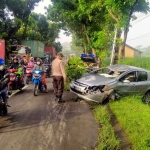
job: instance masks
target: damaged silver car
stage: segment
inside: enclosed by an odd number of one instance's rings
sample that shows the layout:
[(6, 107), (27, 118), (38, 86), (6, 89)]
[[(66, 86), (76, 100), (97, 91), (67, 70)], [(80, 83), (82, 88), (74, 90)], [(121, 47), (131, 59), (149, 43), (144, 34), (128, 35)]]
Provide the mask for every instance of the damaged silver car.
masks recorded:
[(103, 68), (102, 68), (89, 73), (84, 74), (81, 78), (75, 81), (73, 81), (70, 85), (70, 91), (76, 94), (81, 98), (86, 100), (93, 101), (100, 103), (101, 103), (107, 99), (108, 100), (114, 100), (124, 95), (127, 95), (139, 93), (143, 94), (143, 101), (147, 103), (150, 103), (150, 71), (141, 68), (125, 65), (114, 65)]

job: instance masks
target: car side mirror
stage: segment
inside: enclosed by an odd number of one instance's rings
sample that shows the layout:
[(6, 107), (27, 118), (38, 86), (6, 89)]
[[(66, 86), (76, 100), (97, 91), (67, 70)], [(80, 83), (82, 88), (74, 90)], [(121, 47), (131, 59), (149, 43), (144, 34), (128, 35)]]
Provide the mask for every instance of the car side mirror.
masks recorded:
[(122, 83), (130, 83), (130, 81), (126, 79), (122, 81), (124, 82)]

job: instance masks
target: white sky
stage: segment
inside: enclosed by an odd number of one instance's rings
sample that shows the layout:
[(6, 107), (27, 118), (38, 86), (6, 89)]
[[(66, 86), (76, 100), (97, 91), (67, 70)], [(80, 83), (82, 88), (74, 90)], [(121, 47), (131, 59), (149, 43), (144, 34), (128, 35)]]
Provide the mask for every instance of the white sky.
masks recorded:
[[(150, 13), (146, 15), (142, 14), (138, 14), (137, 16), (139, 16), (139, 20), (138, 18), (137, 20), (132, 22), (132, 28), (131, 26), (128, 34), (127, 43), (128, 44), (131, 46), (135, 47), (139, 45), (143, 46), (144, 47), (145, 47), (150, 45)], [(43, 1), (39, 3), (37, 7), (35, 8), (34, 12), (39, 13), (40, 13), (44, 14), (45, 12), (44, 7), (49, 5), (50, 3), (51, 5), (51, 1), (49, 0), (43, 0)], [(64, 35), (63, 32), (62, 30), (59, 35), (60, 38), (56, 40), (59, 41), (62, 43), (66, 42), (70, 42), (71, 40), (71, 36), (68, 36), (70, 37)], [(147, 36), (144, 36), (145, 35)]]

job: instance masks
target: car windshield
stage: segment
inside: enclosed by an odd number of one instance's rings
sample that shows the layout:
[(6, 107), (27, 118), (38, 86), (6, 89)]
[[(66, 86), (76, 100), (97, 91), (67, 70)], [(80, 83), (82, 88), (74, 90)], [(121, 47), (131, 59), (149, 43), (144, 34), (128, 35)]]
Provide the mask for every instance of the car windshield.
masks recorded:
[(89, 57), (83, 57), (80, 59), (84, 62), (92, 63), (96, 63), (96, 62), (95, 58)]
[(124, 70), (118, 70), (120, 69), (116, 70), (118, 69), (114, 70), (111, 68), (103, 68), (99, 70), (98, 73), (98, 74), (107, 78), (115, 78), (122, 74), (124, 72), (126, 71)]

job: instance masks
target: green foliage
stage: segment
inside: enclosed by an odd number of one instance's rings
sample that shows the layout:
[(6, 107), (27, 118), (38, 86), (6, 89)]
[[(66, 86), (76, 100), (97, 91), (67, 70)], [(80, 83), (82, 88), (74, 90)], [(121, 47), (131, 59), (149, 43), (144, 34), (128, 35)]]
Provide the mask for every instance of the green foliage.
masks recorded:
[(81, 57), (71, 57), (69, 60), (68, 65), (66, 67), (66, 72), (68, 81), (70, 82), (79, 78), (86, 72), (85, 66), (83, 65), (83, 61), (79, 58)]
[(131, 96), (129, 97), (125, 97), (118, 101), (116, 101), (112, 103), (110, 103), (110, 106), (112, 110), (117, 118), (120, 124), (123, 128), (128, 137), (132, 144), (134, 150), (149, 150), (150, 148), (150, 134), (149, 130), (150, 126), (150, 110), (149, 105), (147, 105), (143, 104), (141, 100), (141, 96)]
[[(32, 13), (33, 10), (37, 3), (41, 1), (42, 0), (12, 0), (8, 1), (4, 0), (0, 0), (0, 37), (1, 39), (5, 39), (7, 49), (9, 46), (7, 45), (12, 45), (14, 40), (19, 42), (20, 44), (22, 39), (29, 40), (37, 40), (42, 42), (47, 46), (53, 46), (55, 47), (57, 52), (61, 51), (62, 49), (60, 42), (56, 43), (54, 39), (58, 38), (59, 31), (60, 29), (59, 25), (47, 19), (47, 16), (40, 14)], [(12, 16), (14, 17), (10, 17), (10, 15)]]
[(104, 58), (103, 57), (101, 61), (102, 61), (101, 67), (105, 67), (110, 65), (110, 58), (108, 57)]
[(98, 146), (94, 149), (97, 150), (119, 150), (119, 143), (120, 143), (118, 139), (116, 137), (114, 133), (113, 127), (111, 126), (110, 121), (110, 116), (105, 106), (97, 106), (94, 110), (94, 115), (96, 119), (100, 124), (100, 128), (99, 130), (100, 132), (98, 142)]
[(118, 63), (120, 64), (124, 64), (138, 67), (143, 68), (149, 70), (150, 70), (150, 64), (149, 66), (150, 62), (150, 58), (148, 57), (142, 57), (140, 58), (125, 58), (119, 61)]

